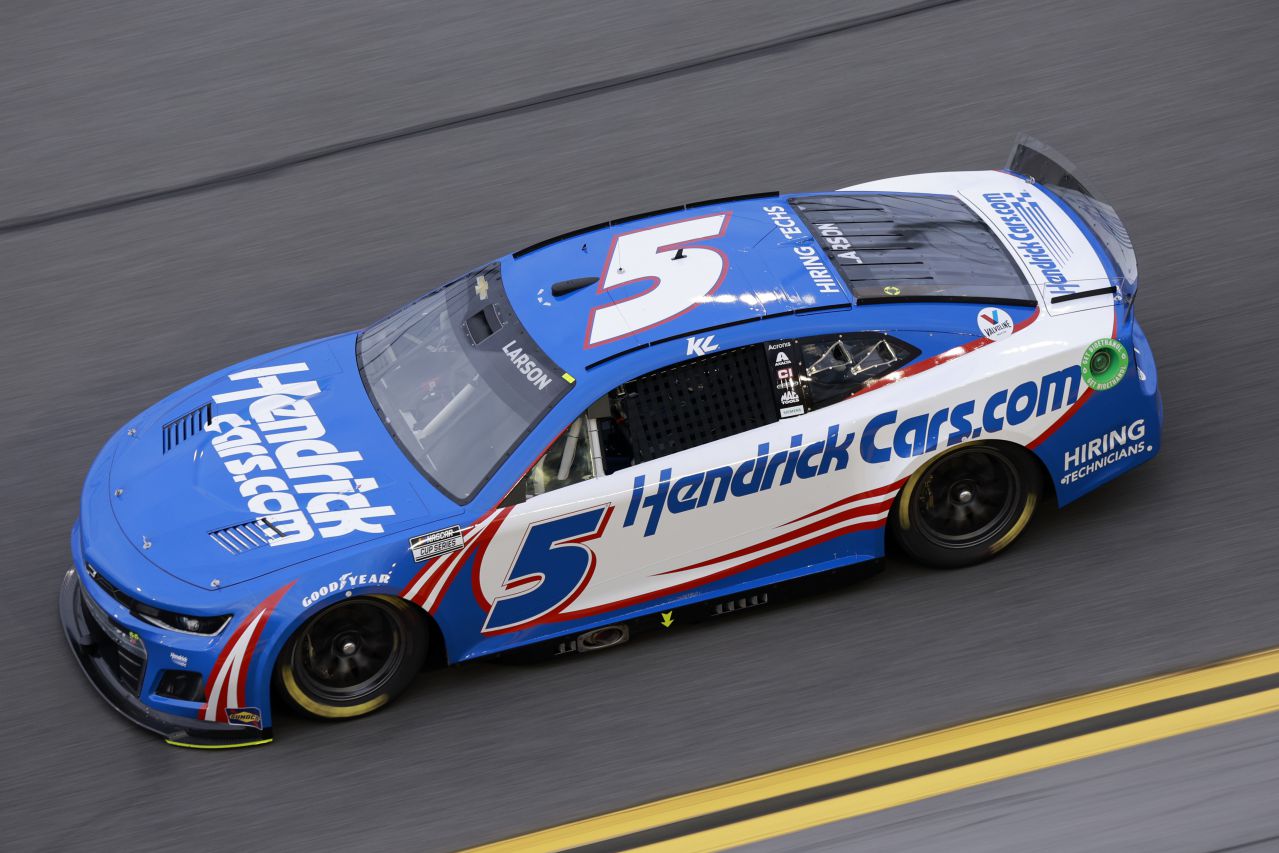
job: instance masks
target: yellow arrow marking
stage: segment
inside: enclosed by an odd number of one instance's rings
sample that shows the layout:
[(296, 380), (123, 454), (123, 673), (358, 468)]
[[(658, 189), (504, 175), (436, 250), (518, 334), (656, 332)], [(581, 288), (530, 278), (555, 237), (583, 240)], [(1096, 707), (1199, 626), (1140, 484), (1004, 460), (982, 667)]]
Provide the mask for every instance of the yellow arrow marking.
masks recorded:
[(669, 611), (661, 613), (661, 624), (668, 629), (673, 623), (673, 611)]

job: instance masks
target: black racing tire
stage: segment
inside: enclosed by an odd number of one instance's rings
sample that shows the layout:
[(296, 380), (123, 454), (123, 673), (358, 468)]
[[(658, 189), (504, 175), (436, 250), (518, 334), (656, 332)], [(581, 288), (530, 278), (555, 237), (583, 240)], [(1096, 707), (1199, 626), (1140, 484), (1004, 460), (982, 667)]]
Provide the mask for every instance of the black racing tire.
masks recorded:
[(423, 619), (408, 602), (395, 597), (367, 596), (341, 600), (310, 617), (291, 637), (277, 661), (276, 679), (279, 690), (291, 707), (308, 717), (332, 720), (359, 717), (378, 710), (406, 688), (425, 663), (430, 638)]
[(913, 475), (899, 495), (889, 521), (897, 542), (912, 559), (931, 567), (949, 569), (966, 567), (989, 559), (1011, 544), (1027, 526), (1042, 492), (1042, 475), (1037, 462), (1028, 451), (1014, 445), (978, 442), (964, 445), (937, 457)]

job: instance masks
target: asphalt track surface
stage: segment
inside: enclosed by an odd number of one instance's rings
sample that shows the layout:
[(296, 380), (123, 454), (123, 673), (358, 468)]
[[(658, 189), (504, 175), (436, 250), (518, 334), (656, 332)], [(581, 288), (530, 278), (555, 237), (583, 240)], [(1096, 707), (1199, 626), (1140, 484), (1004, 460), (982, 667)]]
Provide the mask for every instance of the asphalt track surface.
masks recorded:
[(1073, 853), (1228, 853), (1271, 853), (1279, 849), (1279, 810), (1275, 807), (1279, 784), (1279, 729), (1273, 715), (1223, 726), (965, 790), (873, 814), (738, 848), (741, 853), (839, 853), (862, 850), (878, 853), (952, 853), (956, 851), (1019, 853), (1029, 850), (1069, 850)]
[[(6, 849), (209, 849), (252, 844), (279, 850), (456, 848), (1148, 675), (1279, 644), (1274, 383), (1279, 169), (1279, 8), (1267, 3), (967, 1), (336, 155), (248, 180), (0, 235), (3, 340), (0, 410), (6, 588), (0, 599), (0, 817)], [(1158, 459), (1064, 511), (1042, 511), (1018, 546), (987, 567), (939, 574), (899, 563), (864, 585), (631, 644), (610, 653), (537, 665), (480, 663), (428, 675), (384, 713), (343, 726), (282, 719), (271, 747), (214, 754), (171, 749), (114, 716), (92, 692), (65, 650), (54, 610), (81, 478), (95, 451), (117, 425), (170, 390), (257, 352), (362, 325), (458, 271), (551, 234), (632, 211), (759, 189), (826, 189), (898, 173), (1000, 165), (1015, 131), (1027, 129), (1069, 154), (1124, 216), (1142, 262), (1140, 313), (1158, 360), (1168, 422)], [(0, 16), (0, 224), (136, 192), (172, 187), (301, 152), (709, 55), (893, 6), (879, 3), (520, 3), (454, 4), (133, 0), (116, 4), (12, 3)], [(1096, 808), (1130, 809), (1117, 797)]]

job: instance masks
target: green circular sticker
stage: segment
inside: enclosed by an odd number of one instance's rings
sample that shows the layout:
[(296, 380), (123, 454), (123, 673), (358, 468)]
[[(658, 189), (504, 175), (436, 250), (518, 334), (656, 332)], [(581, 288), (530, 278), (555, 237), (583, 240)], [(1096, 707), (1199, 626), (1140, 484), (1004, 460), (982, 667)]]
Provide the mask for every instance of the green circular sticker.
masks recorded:
[(1085, 349), (1081, 362), (1081, 368), (1084, 381), (1091, 389), (1107, 391), (1117, 385), (1127, 372), (1129, 357), (1126, 349), (1120, 341), (1110, 338), (1096, 340)]

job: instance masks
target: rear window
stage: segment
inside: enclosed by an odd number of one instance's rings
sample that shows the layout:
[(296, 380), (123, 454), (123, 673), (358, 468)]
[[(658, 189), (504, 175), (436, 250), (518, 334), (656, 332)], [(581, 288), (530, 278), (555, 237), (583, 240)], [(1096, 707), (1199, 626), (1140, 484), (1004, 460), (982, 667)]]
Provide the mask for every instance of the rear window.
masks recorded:
[(987, 226), (962, 201), (950, 197), (859, 193), (800, 197), (788, 200), (822, 247), (831, 266), (838, 271), (859, 304), (905, 301), (950, 301), (1029, 305), (1037, 304), (1034, 294), (1010, 257)]

